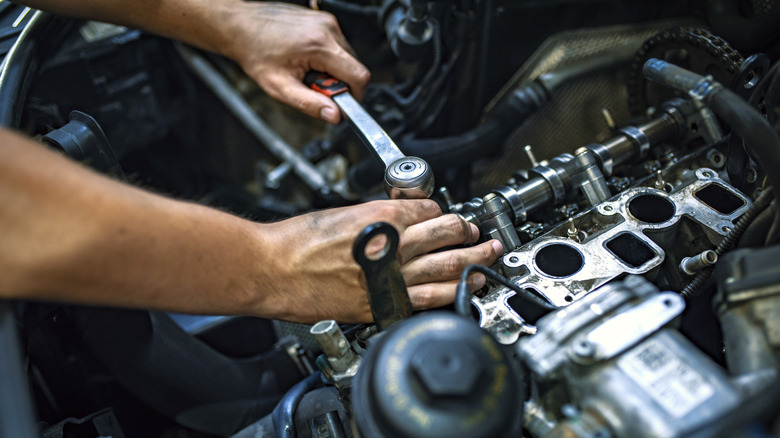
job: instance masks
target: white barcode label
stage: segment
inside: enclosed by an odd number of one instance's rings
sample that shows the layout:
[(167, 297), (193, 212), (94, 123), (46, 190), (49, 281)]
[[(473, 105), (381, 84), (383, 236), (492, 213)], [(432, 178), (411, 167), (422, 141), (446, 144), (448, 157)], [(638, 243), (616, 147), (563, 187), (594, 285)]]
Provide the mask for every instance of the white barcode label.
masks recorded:
[(622, 356), (618, 361), (618, 366), (671, 415), (677, 418), (683, 417), (705, 401), (715, 393), (714, 387), (708, 383), (705, 377), (693, 368), (686, 364), (659, 342), (655, 340), (650, 340)]

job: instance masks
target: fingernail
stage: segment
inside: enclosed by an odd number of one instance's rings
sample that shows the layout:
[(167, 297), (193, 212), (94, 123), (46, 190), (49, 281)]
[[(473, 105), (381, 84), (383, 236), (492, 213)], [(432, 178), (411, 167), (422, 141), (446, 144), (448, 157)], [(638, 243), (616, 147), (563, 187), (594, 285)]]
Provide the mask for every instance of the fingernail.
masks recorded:
[(482, 274), (475, 274), (472, 280), (472, 283), (474, 287), (474, 289), (479, 289), (483, 287), (485, 285), (486, 281), (486, 277)]
[(503, 245), (497, 240), (492, 240), (492, 245), (494, 252), (497, 257), (499, 257), (503, 255)]
[(320, 118), (325, 121), (329, 123), (336, 123), (336, 119), (337, 115), (336, 111), (333, 108), (329, 107), (323, 107), (320, 112)]
[(477, 226), (473, 224), (469, 224), (470, 226), (471, 236), (471, 240), (472, 242), (476, 242), (478, 240), (479, 236), (479, 230)]

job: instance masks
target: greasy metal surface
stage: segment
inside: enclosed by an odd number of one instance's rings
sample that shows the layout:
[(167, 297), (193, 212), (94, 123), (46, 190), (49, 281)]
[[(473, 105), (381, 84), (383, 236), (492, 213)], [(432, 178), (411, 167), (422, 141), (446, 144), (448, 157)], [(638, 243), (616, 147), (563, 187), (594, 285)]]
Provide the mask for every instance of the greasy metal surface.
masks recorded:
[[(687, 218), (700, 227), (714, 247), (732, 228), (735, 220), (749, 208), (751, 201), (720, 179), (715, 171), (701, 167), (695, 173), (696, 180), (670, 194), (650, 186), (637, 187), (627, 190), (589, 211), (574, 218), (573, 222), (577, 229), (588, 230), (589, 235), (580, 241), (569, 239), (567, 232), (570, 225), (563, 223), (548, 233), (505, 255), (501, 261), (513, 282), (520, 287), (534, 290), (557, 306), (566, 306), (622, 274), (646, 274), (663, 264), (666, 253), (648, 234), (654, 235), (671, 232), (682, 218)], [(526, 331), (524, 322), (508, 303), (514, 292), (506, 288), (491, 291), (483, 297), (475, 297), (471, 300), (480, 312), (480, 325), (500, 340), (511, 342)], [(539, 267), (539, 253), (552, 245), (565, 245), (568, 252), (574, 251), (581, 256), (581, 267), (571, 274), (555, 276)], [(668, 219), (655, 223), (642, 221), (633, 216), (629, 210), (630, 201), (643, 196), (651, 196), (655, 201), (671, 203), (674, 211)], [(742, 201), (743, 205), (729, 214), (722, 214), (699, 200), (694, 194), (710, 184), (715, 184)], [(607, 243), (627, 233), (633, 241), (649, 250), (650, 257), (637, 266), (631, 266), (608, 248)]]
[(674, 292), (661, 292), (649, 282), (638, 276), (629, 276), (623, 281), (610, 284), (594, 292), (586, 298), (546, 316), (538, 321), (536, 335), (521, 339), (515, 346), (517, 352), (527, 365), (535, 381), (548, 390), (538, 392), (531, 405), (536, 407), (535, 418), (529, 418), (525, 426), (539, 427), (538, 419), (548, 418), (563, 409), (563, 403), (581, 408), (597, 408), (600, 416), (614, 435), (623, 437), (688, 436), (698, 427), (735, 408), (741, 400), (740, 395), (723, 370), (667, 324), (684, 309), (684, 300)]
[(593, 346), (592, 360), (605, 360), (613, 357), (660, 329), (682, 313), (685, 307), (685, 301), (680, 295), (674, 292), (662, 292), (649, 298), (641, 303), (614, 316), (588, 332), (584, 336), (584, 340)]
[(519, 355), (528, 365), (530, 370), (543, 380), (557, 376), (560, 370), (569, 360), (569, 346), (589, 327), (595, 326), (612, 316), (654, 295), (658, 292), (656, 287), (639, 277), (627, 277), (624, 281), (611, 284), (597, 290), (584, 299), (577, 302), (568, 307), (560, 309), (540, 319), (537, 323), (537, 335), (521, 339), (515, 346)]
[[(374, 321), (380, 331), (397, 321), (411, 316), (412, 307), (396, 254), (400, 237), (394, 227), (384, 222), (378, 222), (370, 225), (363, 229), (356, 239), (353, 248), (353, 256), (357, 262), (363, 269), (365, 275), (371, 309)], [(373, 255), (366, 254), (366, 250), (372, 240), (383, 235), (387, 242), (379, 254)]]

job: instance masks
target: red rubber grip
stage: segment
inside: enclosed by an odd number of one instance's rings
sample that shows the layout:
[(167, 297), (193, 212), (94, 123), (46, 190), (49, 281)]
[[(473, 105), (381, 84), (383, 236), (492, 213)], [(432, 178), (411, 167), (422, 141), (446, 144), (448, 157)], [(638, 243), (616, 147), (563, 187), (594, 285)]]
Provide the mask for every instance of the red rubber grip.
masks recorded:
[(341, 93), (348, 92), (349, 90), (347, 84), (325, 73), (316, 71), (309, 71), (304, 78), (304, 83), (314, 90), (326, 96), (331, 97)]

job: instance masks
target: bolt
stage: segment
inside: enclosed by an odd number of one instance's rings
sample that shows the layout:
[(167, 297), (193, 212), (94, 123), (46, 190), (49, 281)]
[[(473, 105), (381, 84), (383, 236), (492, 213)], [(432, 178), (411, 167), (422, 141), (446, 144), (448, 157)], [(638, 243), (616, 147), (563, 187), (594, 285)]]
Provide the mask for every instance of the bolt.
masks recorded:
[(579, 241), (578, 235), (579, 231), (574, 224), (573, 219), (574, 218), (569, 218), (568, 223), (569, 223), (569, 227), (567, 230), (567, 234), (568, 238), (572, 240)]
[(572, 346), (572, 350), (575, 355), (582, 358), (589, 358), (593, 356), (596, 352), (596, 348), (591, 342), (586, 340), (581, 341), (577, 342)]
[(656, 180), (654, 184), (655, 188), (659, 189), (660, 190), (664, 190), (666, 184), (663, 178), (661, 170), (657, 170), (656, 175)]
[(538, 161), (536, 159), (532, 149), (531, 145), (525, 145), (524, 150), (531, 166), (531, 167), (535, 167), (539, 165)]
[(725, 163), (725, 157), (720, 151), (713, 149), (707, 153), (707, 158), (710, 164), (714, 167), (719, 169), (723, 167)]
[(428, 393), (434, 397), (463, 396), (468, 395), (474, 392), (481, 377), (485, 374), (485, 370), (481, 363), (473, 347), (460, 341), (450, 340), (443, 340), (438, 342), (419, 346), (412, 354), (411, 367)]
[(616, 125), (613, 118), (611, 114), (607, 108), (602, 108), (601, 110), (602, 118), (603, 116), (605, 122), (610, 130), (615, 130), (616, 126)]

